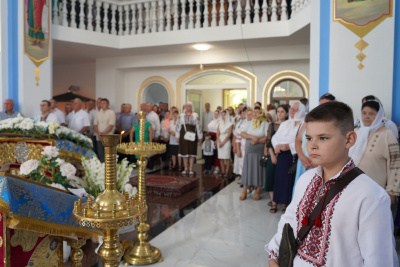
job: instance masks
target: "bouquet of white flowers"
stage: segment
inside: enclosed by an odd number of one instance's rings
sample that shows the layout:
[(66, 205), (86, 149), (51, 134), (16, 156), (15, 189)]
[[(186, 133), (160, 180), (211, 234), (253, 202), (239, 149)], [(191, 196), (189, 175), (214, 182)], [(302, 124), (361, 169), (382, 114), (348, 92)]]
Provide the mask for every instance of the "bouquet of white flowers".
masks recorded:
[(59, 153), (57, 148), (53, 146), (45, 146), (41, 154), (44, 156), (40, 160), (36, 160), (32, 159), (25, 162), (20, 166), (20, 174), (23, 175), (31, 180), (43, 183), (48, 184), (54, 187), (65, 190), (74, 186), (78, 183), (80, 179), (75, 176), (76, 169), (71, 163), (67, 163), (63, 160), (58, 158)]
[[(85, 177), (81, 181), (83, 182), (80, 184), (86, 191), (86, 192), (95, 197), (100, 193), (105, 190), (105, 164), (100, 162), (100, 160), (96, 157), (89, 159), (83, 157), (81, 158), (82, 164), (85, 170)], [(129, 176), (133, 169), (134, 164), (130, 164), (125, 157), (117, 166), (117, 190), (124, 194), (126, 191), (131, 196), (137, 194), (137, 189), (127, 182), (129, 182)]]

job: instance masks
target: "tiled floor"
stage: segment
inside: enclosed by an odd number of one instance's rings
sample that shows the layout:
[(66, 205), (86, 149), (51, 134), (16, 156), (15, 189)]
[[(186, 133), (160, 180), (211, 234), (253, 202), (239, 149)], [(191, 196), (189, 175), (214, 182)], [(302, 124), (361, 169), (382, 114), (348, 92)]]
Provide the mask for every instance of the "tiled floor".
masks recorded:
[[(153, 266), (181, 267), (195, 267), (244, 266), (248, 267), (267, 266), (267, 255), (263, 247), (272, 237), (275, 233), (277, 225), (281, 215), (281, 206), (276, 214), (269, 213), (267, 193), (263, 191), (261, 200), (255, 201), (251, 195), (244, 201), (239, 201), (241, 189), (237, 183), (233, 182), (226, 186), (227, 181), (210, 176), (202, 176), (200, 166), (196, 167), (201, 186), (189, 192), (177, 199), (168, 199), (148, 196), (150, 206), (156, 216), (153, 216), (151, 222), (152, 228), (150, 232), (151, 239), (150, 243), (162, 251), (164, 261)], [(87, 246), (85, 253), (86, 262), (83, 262), (83, 266), (92, 266), (98, 259), (94, 253), (92, 247)], [(130, 240), (135, 239), (136, 232), (121, 235), (121, 239)], [(400, 251), (400, 239), (398, 235), (396, 239), (398, 254)], [(157, 173), (165, 175), (172, 175), (167, 171)], [(162, 210), (169, 209), (168, 217)], [(102, 266), (101, 262), (93, 266)]]

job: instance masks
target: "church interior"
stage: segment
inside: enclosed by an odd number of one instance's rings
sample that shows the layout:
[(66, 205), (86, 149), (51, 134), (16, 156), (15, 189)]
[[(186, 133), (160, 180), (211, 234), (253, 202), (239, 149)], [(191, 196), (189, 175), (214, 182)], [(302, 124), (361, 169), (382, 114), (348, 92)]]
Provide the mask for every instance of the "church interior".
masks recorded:
[[(400, 4), (392, 0), (330, 0), (326, 1), (306, 0), (210, 0), (206, 1), (186, 0), (1, 0), (0, 5), (0, 98), (4, 115), (0, 114), (0, 257), (0, 266), (76, 266), (99, 267), (147, 265), (162, 266), (268, 266), (268, 253), (263, 248), (275, 235), (285, 205), (278, 204), (276, 212), (271, 212), (273, 200), (266, 189), (250, 188), (243, 202), (241, 175), (234, 170), (234, 161), (238, 160), (233, 149), (228, 160), (229, 170), (226, 174), (206, 172), (207, 160), (202, 150), (206, 137), (197, 135), (196, 154), (182, 159), (182, 170), (168, 155), (172, 141), (146, 141), (147, 135), (161, 140), (164, 123), (161, 117), (157, 129), (146, 114), (168, 112), (173, 106), (184, 117), (186, 107), (191, 103), (191, 113), (197, 113), (201, 135), (212, 131), (205, 124), (208, 112), (238, 110), (240, 105), (252, 110), (258, 102), (267, 114), (267, 107), (294, 106), (306, 98), (308, 111), (319, 105), (322, 96), (332, 95), (352, 108), (355, 119), (362, 119), (363, 97), (374, 95), (384, 109), (384, 118), (393, 122), (399, 135), (400, 114)], [(74, 115), (84, 111), (89, 119), (93, 108), (95, 112), (88, 128), (80, 132), (69, 127)], [(113, 128), (98, 134), (97, 130), (103, 122), (96, 116), (111, 110), (116, 118)], [(130, 132), (121, 131), (118, 117), (125, 113), (135, 116), (135, 124), (128, 127)], [(47, 121), (56, 108), (64, 115), (64, 122)], [(400, 222), (400, 209), (397, 198), (392, 206), (393, 220)], [(396, 225), (394, 231), (397, 255), (400, 255), (400, 231)], [(155, 112), (142, 108), (147, 102), (157, 107)], [(195, 163), (189, 170), (185, 164), (194, 158)]]

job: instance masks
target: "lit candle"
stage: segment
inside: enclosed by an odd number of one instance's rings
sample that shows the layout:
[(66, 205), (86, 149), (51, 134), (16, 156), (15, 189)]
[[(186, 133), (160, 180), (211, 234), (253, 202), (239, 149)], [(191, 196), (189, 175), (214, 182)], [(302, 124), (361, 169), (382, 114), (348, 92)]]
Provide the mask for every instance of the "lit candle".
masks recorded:
[(122, 131), (120, 137), (120, 146), (122, 142), (122, 136), (125, 132), (126, 131)]

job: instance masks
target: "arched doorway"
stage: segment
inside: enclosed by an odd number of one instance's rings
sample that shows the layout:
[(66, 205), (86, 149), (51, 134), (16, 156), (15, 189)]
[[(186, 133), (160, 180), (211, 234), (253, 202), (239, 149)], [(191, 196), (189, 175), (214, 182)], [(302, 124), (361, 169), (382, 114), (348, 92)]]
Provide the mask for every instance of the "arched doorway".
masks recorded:
[(274, 74), (267, 82), (264, 87), (263, 92), (263, 106), (270, 104), (277, 106), (281, 104), (288, 104), (292, 105), (294, 102), (303, 98), (309, 98), (309, 80), (302, 74), (298, 72), (294, 71), (287, 70)]
[(150, 84), (145, 88), (145, 89), (142, 96), (142, 102), (145, 103), (149, 102), (157, 105), (161, 102), (165, 103), (169, 103), (169, 97), (167, 88), (162, 84), (160, 83), (155, 82)]
[[(195, 110), (201, 112), (204, 108), (204, 103), (203, 98), (206, 93), (211, 94), (213, 102), (217, 103), (223, 107), (225, 98), (225, 103), (228, 103), (230, 99), (236, 98), (231, 96), (239, 91), (246, 91), (246, 97), (244, 100), (249, 104), (255, 102), (255, 95), (257, 80), (255, 75), (241, 68), (227, 65), (229, 66), (207, 66), (200, 70), (199, 68), (195, 68), (187, 72), (177, 79), (177, 88), (176, 92), (177, 96), (177, 107), (181, 108), (183, 103), (192, 95), (196, 99), (201, 99), (200, 103), (197, 104), (200, 110)], [(215, 109), (217, 104), (211, 105), (211, 109)], [(233, 105), (231, 102), (229, 105)]]
[(137, 95), (137, 109), (140, 110), (140, 104), (143, 103), (150, 102), (154, 104), (158, 104), (161, 102), (168, 103), (170, 107), (175, 104), (175, 94), (172, 86), (169, 81), (164, 78), (160, 76), (152, 76), (143, 81), (139, 88)]

